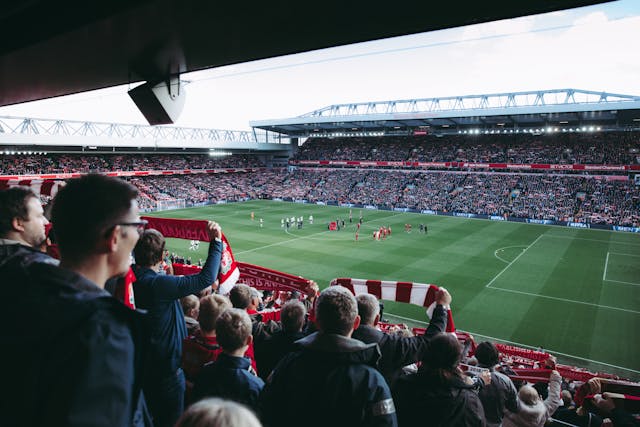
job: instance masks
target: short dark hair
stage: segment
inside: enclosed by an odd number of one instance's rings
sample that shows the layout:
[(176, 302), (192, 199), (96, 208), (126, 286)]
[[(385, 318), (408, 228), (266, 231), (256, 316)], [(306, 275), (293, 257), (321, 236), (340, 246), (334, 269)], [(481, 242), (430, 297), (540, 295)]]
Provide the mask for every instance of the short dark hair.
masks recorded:
[(162, 258), (165, 246), (165, 238), (160, 232), (154, 229), (148, 229), (143, 232), (136, 244), (133, 250), (136, 264), (143, 267), (148, 267), (154, 265), (162, 260)]
[(246, 309), (251, 304), (253, 296), (252, 295), (251, 289), (248, 285), (242, 284), (237, 284), (229, 291), (229, 298), (234, 308), (242, 309)]
[(317, 299), (316, 312), (316, 319), (320, 330), (325, 333), (339, 334), (345, 336), (353, 329), (354, 322), (358, 314), (356, 300), (353, 294), (347, 289), (341, 286), (331, 286), (322, 291)]
[(439, 333), (432, 338), (423, 357), (424, 366), (429, 370), (454, 373), (461, 360), (462, 354), (462, 346), (455, 335), (447, 333)]
[(37, 198), (37, 196), (30, 188), (22, 186), (15, 186), (0, 192), (0, 236), (6, 236), (9, 232), (13, 230), (12, 222), (14, 218), (18, 218), (26, 220), (28, 215), (27, 203), (30, 198)]
[(493, 343), (486, 341), (479, 343), (475, 352), (475, 356), (480, 366), (487, 368), (495, 366), (499, 361), (499, 353), (497, 349)]
[(290, 300), (283, 305), (280, 314), (281, 323), (285, 332), (298, 332), (302, 330), (305, 321), (306, 309), (303, 303), (297, 300)]
[(233, 351), (238, 349), (245, 345), (247, 337), (251, 335), (252, 331), (252, 323), (246, 311), (241, 309), (233, 308), (224, 311), (218, 318), (216, 322), (216, 337), (218, 342), (223, 349), (227, 351)]
[(52, 214), (52, 220), (57, 238), (60, 252), (63, 258), (67, 256), (83, 258), (88, 254), (93, 253), (95, 245), (105, 234), (109, 227), (113, 226), (124, 217), (131, 208), (132, 202), (137, 197), (138, 191), (134, 186), (120, 179), (97, 174), (89, 174), (77, 179), (70, 180), (66, 186), (59, 191), (53, 203)]

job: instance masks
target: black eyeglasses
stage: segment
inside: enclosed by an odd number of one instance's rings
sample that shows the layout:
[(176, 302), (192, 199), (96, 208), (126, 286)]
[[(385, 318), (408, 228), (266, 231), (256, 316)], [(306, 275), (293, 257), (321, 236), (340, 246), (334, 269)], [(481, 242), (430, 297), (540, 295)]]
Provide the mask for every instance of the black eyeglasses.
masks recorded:
[(136, 227), (136, 231), (137, 231), (139, 235), (142, 235), (148, 223), (149, 222), (145, 220), (141, 220), (136, 222), (118, 223), (114, 225), (127, 226), (131, 226)]

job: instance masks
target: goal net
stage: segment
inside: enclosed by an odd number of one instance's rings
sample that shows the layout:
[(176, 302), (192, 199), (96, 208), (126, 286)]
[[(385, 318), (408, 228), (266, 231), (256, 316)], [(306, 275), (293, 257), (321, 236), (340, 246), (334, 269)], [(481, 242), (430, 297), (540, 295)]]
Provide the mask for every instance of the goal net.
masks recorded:
[(156, 203), (156, 211), (160, 211), (185, 208), (186, 207), (186, 203), (185, 199), (174, 199), (172, 200), (158, 200)]

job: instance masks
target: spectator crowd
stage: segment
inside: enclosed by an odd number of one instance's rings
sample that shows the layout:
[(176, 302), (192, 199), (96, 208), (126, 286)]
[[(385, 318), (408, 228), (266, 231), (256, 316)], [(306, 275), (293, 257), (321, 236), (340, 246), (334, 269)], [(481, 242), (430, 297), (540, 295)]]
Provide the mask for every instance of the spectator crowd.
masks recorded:
[(636, 132), (599, 133), (561, 133), (541, 135), (525, 134), (493, 135), (449, 135), (438, 137), (432, 135), (424, 136), (386, 136), (382, 138), (363, 138), (359, 137), (339, 138), (310, 138), (298, 151), (295, 160), (350, 160), (448, 162), (541, 164), (593, 164), (628, 165), (640, 163), (640, 135)]
[(138, 199), (141, 209), (155, 209), (158, 200), (186, 199), (187, 204), (204, 203), (215, 203), (220, 200), (235, 201), (251, 198), (283, 198), (316, 202), (351, 203), (392, 209), (399, 208), (505, 216), (545, 220), (566, 221), (628, 226), (638, 226), (640, 222), (640, 189), (631, 181), (614, 180), (606, 176), (597, 177), (577, 175), (453, 172), (299, 168), (290, 172), (282, 170), (263, 170), (254, 172), (210, 175), (190, 175), (170, 177), (147, 177), (130, 179), (140, 192)]
[[(595, 378), (574, 382), (562, 377), (553, 357), (540, 358), (526, 376), (513, 377), (516, 366), (505, 365), (496, 345), (447, 332), (448, 314), (453, 297), (445, 288), (435, 289), (434, 306), (426, 331), (416, 334), (381, 324), (380, 300), (368, 293), (354, 295), (350, 289), (337, 285), (322, 290), (312, 281), (304, 293), (281, 289), (275, 296), (238, 282), (225, 294), (220, 293), (217, 278), (224, 252), (222, 225), (207, 221), (208, 251), (204, 266), (195, 275), (175, 276), (165, 248), (165, 237), (139, 217), (137, 187), (117, 178), (92, 174), (70, 181), (55, 197), (49, 218), (35, 193), (23, 186), (0, 191), (0, 271), (8, 303), (2, 311), (2, 337), (7, 350), (2, 355), (6, 382), (11, 388), (1, 401), (0, 426), (133, 426), (328, 426), (510, 426), (541, 427), (547, 424), (626, 427), (639, 426), (633, 398), (640, 396), (640, 384)], [(386, 180), (378, 175), (364, 177), (379, 191), (388, 187)], [(59, 260), (45, 254), (55, 239)], [(281, 183), (293, 185), (291, 176), (283, 175)], [(613, 387), (624, 387), (624, 394), (613, 394)], [(307, 182), (319, 182), (312, 174)]]

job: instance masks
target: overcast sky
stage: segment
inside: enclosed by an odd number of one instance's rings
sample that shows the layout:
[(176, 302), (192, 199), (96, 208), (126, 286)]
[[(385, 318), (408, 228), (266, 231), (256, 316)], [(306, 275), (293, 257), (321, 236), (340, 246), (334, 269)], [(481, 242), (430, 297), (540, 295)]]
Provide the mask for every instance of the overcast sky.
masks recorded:
[[(250, 130), (249, 121), (293, 117), (333, 104), (549, 89), (572, 88), (636, 95), (640, 95), (640, 56), (637, 52), (640, 35), (640, 0), (621, 0), (616, 2), (576, 9), (351, 45), (186, 74), (181, 78), (190, 82), (186, 87), (186, 105), (176, 125), (181, 126), (241, 130)], [(0, 108), (0, 115), (143, 124), (147, 123), (126, 93), (131, 86), (120, 87)]]

